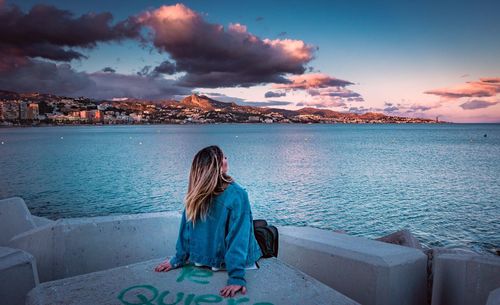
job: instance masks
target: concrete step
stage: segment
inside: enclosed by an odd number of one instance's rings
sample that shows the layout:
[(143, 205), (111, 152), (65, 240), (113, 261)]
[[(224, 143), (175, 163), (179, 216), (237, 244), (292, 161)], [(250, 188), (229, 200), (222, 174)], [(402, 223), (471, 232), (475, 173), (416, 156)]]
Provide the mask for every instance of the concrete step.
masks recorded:
[(25, 297), (27, 293), (37, 285), (39, 284), (36, 263), (34, 257), (30, 254), (22, 250), (3, 247), (0, 247), (0, 304), (19, 305), (25, 304)]
[(247, 291), (245, 295), (239, 294), (232, 298), (224, 298), (219, 295), (219, 290), (225, 286), (227, 279), (227, 272), (223, 271), (214, 272), (206, 268), (200, 268), (189, 265), (166, 272), (155, 272), (154, 268), (163, 260), (156, 259), (130, 265), (54, 281), (41, 284), (28, 293), (26, 305), (85, 304), (145, 304), (150, 305), (173, 304), (185, 305), (212, 304), (257, 304), (261, 305), (298, 304), (359, 304), (298, 270), (275, 258), (259, 260), (260, 269), (246, 271)]
[(0, 200), (0, 246), (7, 246), (11, 238), (16, 235), (30, 230), (36, 228), (36, 225), (23, 199), (19, 197), (13, 197)]

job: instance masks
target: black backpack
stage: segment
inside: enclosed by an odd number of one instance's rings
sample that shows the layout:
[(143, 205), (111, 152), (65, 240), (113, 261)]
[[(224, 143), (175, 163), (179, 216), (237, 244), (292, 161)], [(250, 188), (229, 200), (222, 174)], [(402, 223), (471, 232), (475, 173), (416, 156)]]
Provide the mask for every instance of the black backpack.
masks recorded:
[(278, 257), (278, 252), (279, 238), (278, 229), (274, 226), (268, 225), (266, 220), (259, 219), (253, 220), (254, 232), (255, 237), (262, 251), (264, 258), (274, 257)]

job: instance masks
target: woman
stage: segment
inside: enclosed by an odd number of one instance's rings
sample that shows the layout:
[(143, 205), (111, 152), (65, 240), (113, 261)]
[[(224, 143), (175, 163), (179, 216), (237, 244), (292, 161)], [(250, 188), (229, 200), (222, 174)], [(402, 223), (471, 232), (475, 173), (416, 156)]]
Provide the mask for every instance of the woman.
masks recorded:
[(210, 146), (201, 150), (196, 154), (192, 163), (189, 179), (188, 191), (185, 199), (180, 228), (176, 246), (176, 255), (172, 258), (163, 262), (154, 269), (158, 272), (167, 271), (193, 262), (197, 266), (209, 266), (215, 271), (225, 268), (228, 273), (227, 285), (220, 290), (220, 295), (226, 297), (232, 297), (240, 290), (242, 294), (246, 293), (245, 269), (256, 269), (256, 261), (261, 257), (262, 253), (254, 235), (252, 214), (247, 192), (227, 175), (228, 167), (227, 160), (219, 146)]

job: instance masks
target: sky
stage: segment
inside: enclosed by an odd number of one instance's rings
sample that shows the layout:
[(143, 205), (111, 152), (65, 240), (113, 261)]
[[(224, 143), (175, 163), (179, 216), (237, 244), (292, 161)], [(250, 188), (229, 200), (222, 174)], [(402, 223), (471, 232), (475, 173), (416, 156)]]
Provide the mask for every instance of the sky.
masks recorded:
[(343, 112), (380, 112), (390, 115), (430, 118), (453, 122), (500, 122), (500, 2), (492, 0), (466, 1), (188, 1), (181, 2), (161, 1), (12, 1), (0, 0), (0, 89), (21, 92), (38, 92), (106, 99), (129, 97), (157, 100), (164, 99), (180, 99), (192, 93), (204, 94), (221, 101), (290, 109), (309, 107), (325, 108)]

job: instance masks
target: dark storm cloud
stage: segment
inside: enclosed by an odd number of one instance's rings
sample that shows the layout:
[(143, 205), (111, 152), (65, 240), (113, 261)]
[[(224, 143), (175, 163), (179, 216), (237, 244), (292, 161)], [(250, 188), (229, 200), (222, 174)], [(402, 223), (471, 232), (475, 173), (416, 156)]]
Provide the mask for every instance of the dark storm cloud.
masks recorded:
[[(231, 24), (226, 28), (218, 24), (209, 23), (199, 14), (180, 4), (162, 7), (113, 23), (113, 15), (107, 12), (75, 15), (69, 11), (42, 4), (34, 6), (27, 12), (14, 5), (9, 6), (0, 0), (0, 84), (2, 88), (17, 91), (36, 91), (67, 95), (86, 94), (90, 97), (107, 98), (114, 94), (142, 97), (159, 98), (164, 94), (189, 94), (192, 87), (245, 87), (269, 83), (288, 84), (292, 82), (287, 76), (301, 74), (307, 70), (307, 64), (313, 59), (316, 48), (300, 40), (284, 39), (262, 39), (248, 32), (245, 26), (238, 24)], [(142, 43), (149, 43), (157, 49), (169, 54), (170, 60), (166, 60), (156, 67), (147, 65), (135, 75), (122, 75), (109, 66), (97, 73), (78, 72), (68, 65), (58, 64), (44, 59), (62, 62), (86, 58), (82, 50), (95, 48), (100, 42), (116, 42), (124, 39), (133, 39)], [(162, 76), (180, 73), (178, 80), (167, 80)], [(152, 31), (146, 39), (141, 35), (145, 27)], [(137, 90), (129, 86), (143, 86)], [(127, 85), (122, 86), (119, 81)]]
[(181, 4), (164, 6), (144, 13), (137, 17), (138, 22), (152, 29), (154, 46), (161, 51), (168, 53), (175, 62), (177, 72), (186, 72), (185, 76), (181, 77), (179, 84), (188, 87), (233, 87), (238, 86), (247, 87), (270, 82), (279, 83), (289, 83), (284, 74), (301, 74), (306, 70), (306, 66), (313, 58), (313, 54), (316, 49), (300, 40), (282, 39), (269, 40), (260, 38), (248, 32), (245, 26), (238, 24), (230, 24), (228, 28), (205, 21), (201, 15)]
[(149, 99), (164, 99), (169, 98), (175, 95), (187, 95), (191, 93), (189, 89), (177, 86), (173, 80), (135, 75), (127, 75), (115, 73), (103, 72), (90, 73), (82, 72), (78, 72), (72, 69), (70, 65), (66, 63), (59, 64), (35, 59), (13, 71), (0, 71), (0, 89), (18, 92), (37, 92), (68, 96), (83, 96), (100, 99), (110, 99), (114, 97), (129, 97)]
[(90, 96), (101, 99), (110, 99), (114, 97), (132, 97), (146, 99), (166, 99), (178, 95), (187, 95), (191, 94), (191, 90), (176, 85), (174, 80), (151, 77), (147, 76), (103, 73), (98, 72), (87, 75), (94, 84), (77, 93), (79, 95)]
[(40, 4), (34, 6), (26, 13), (14, 5), (7, 5), (0, 3), (0, 56), (19, 57), (38, 57), (61, 61), (68, 61), (75, 59), (84, 58), (84, 55), (75, 50), (67, 49), (72, 47), (87, 48), (94, 48), (98, 42), (115, 41), (127, 38), (139, 38), (140, 25), (130, 19), (119, 22), (114, 25), (111, 24), (113, 18), (111, 13), (90, 13), (75, 17), (71, 12), (59, 9), (53, 6)]
[(12, 71), (0, 71), (0, 89), (21, 92), (34, 92), (50, 93), (60, 95), (71, 95), (75, 92), (93, 86), (93, 81), (89, 79), (88, 75), (84, 72), (77, 72), (72, 69), (70, 65), (66, 63), (62, 64), (57, 64), (40, 60), (30, 60), (29, 62)]

